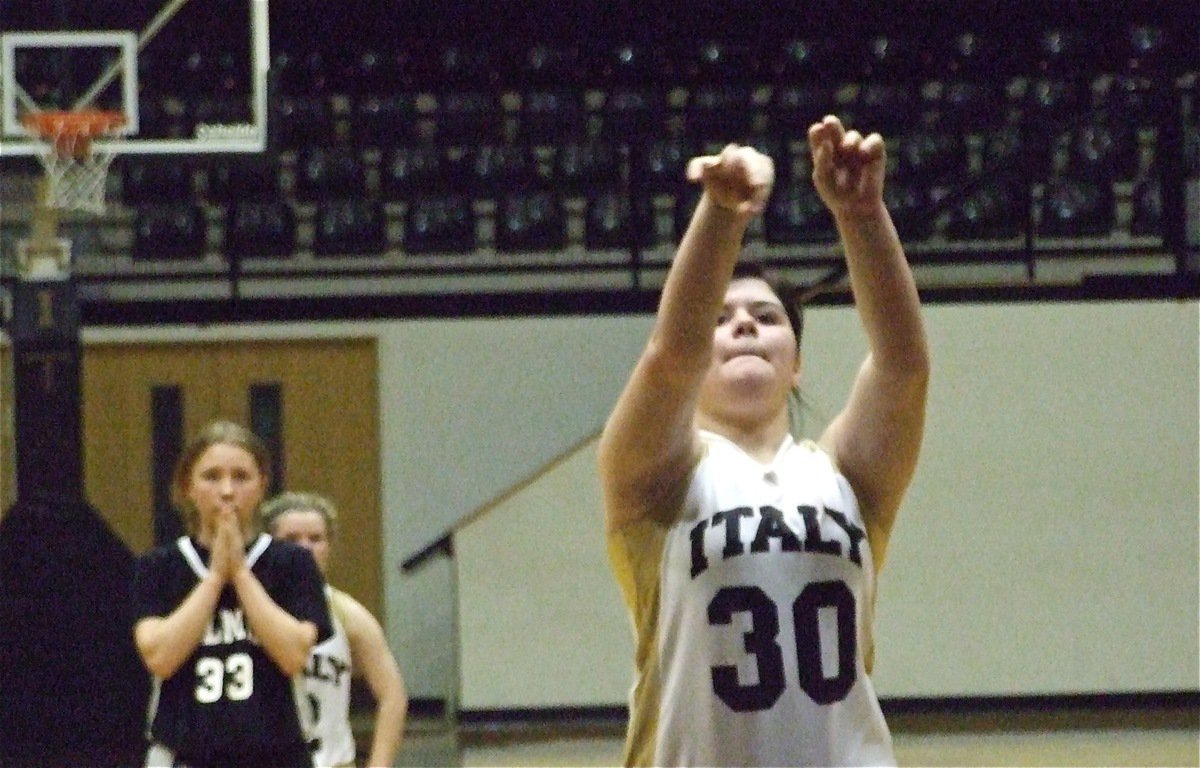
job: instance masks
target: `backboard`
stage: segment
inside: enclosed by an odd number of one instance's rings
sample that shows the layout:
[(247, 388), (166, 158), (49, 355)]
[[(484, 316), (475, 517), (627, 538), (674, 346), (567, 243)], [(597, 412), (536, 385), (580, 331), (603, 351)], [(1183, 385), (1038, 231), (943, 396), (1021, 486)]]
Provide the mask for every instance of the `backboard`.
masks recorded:
[(22, 124), (22, 116), (31, 111), (72, 110), (84, 107), (118, 111), (126, 116), (125, 126), (114, 136), (94, 142), (113, 154), (262, 152), (267, 143), (267, 76), (269, 68), (268, 0), (5, 0), (0, 44), (0, 156), (36, 155), (42, 145)]

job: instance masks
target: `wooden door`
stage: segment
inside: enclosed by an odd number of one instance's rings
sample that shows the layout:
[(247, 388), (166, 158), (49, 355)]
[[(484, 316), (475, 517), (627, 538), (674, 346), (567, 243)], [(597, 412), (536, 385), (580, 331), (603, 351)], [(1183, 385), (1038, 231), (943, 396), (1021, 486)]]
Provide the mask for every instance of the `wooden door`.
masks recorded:
[(153, 547), (155, 393), (170, 393), (178, 403), (184, 442), (208, 421), (222, 417), (252, 426), (251, 402), (255, 393), (267, 392), (277, 401), (280, 490), (310, 490), (330, 497), (339, 508), (341, 539), (335, 543), (329, 581), (354, 595), (379, 617), (382, 613), (379, 424), (376, 348), (374, 339), (333, 339), (327, 340), (158, 343), (95, 343), (85, 345), (82, 357), (82, 384), (85, 488), (89, 499), (136, 554)]

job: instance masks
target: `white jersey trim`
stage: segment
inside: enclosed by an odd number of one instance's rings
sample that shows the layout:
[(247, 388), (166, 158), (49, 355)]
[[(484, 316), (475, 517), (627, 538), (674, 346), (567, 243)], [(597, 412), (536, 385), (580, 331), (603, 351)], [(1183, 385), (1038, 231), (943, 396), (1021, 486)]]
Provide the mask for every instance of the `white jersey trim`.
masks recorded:
[[(177, 547), (197, 577), (203, 579), (210, 573), (210, 569), (204, 564), (190, 537), (186, 536), (179, 537), (176, 541)], [(260, 533), (246, 553), (245, 560), (247, 566), (252, 567), (271, 543), (271, 537), (265, 533)]]

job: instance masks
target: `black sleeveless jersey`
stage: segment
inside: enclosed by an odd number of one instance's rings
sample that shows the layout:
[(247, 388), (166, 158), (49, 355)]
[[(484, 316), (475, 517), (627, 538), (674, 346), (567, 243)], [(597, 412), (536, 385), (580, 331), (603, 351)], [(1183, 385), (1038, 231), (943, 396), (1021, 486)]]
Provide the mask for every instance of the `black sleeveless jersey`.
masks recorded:
[[(218, 764), (274, 764), (271, 756), (294, 755), (306, 742), (297, 695), (302, 695), (302, 678), (287, 678), (255, 638), (232, 586), (225, 587), (201, 644), (169, 679), (155, 681), (148, 714), (148, 738), (173, 750), (183, 762), (195, 765)], [(273, 540), (264, 533), (250, 545), (245, 560), (272, 599), (294, 618), (316, 624), (319, 643), (333, 634), (320, 572), (310, 553), (296, 544)], [(137, 619), (168, 616), (191, 592), (207, 571), (209, 552), (192, 539), (183, 536), (174, 543), (154, 549), (137, 559), (134, 571), (134, 605)]]

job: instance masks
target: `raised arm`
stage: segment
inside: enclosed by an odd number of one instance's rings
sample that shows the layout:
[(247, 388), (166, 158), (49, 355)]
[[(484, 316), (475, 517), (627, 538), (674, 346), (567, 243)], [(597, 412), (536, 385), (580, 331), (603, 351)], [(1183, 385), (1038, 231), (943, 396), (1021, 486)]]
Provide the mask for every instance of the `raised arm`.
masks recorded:
[(303, 669), (318, 635), (317, 627), (313, 623), (296, 619), (276, 603), (249, 568), (242, 568), (232, 581), (248, 623), (267, 653), (288, 678), (294, 676)]
[(144, 664), (151, 674), (160, 679), (170, 678), (199, 645), (210, 624), (224, 584), (224, 575), (210, 572), (197, 585), (178, 607), (167, 616), (149, 616), (138, 621), (134, 629), (135, 644)]
[[(147, 616), (136, 623), (134, 630), (135, 645), (148, 670), (159, 679), (169, 679), (198, 647), (210, 625), (223, 589), (229, 582), (232, 559), (229, 547), (240, 546), (240, 538), (227, 531), (223, 535), (219, 532), (213, 539), (209, 570), (183, 601), (166, 616)], [(232, 521), (232, 512), (227, 515)]]
[(649, 340), (606, 425), (599, 444), (599, 469), (606, 510), (606, 527), (611, 531), (644, 517), (655, 505), (679, 492), (700, 451), (692, 422), (698, 395), (711, 354), (713, 332), (749, 220), (762, 210), (775, 178), (772, 161), (751, 148), (728, 145), (720, 155), (694, 158), (687, 168), (688, 180), (703, 184), (703, 192), (665, 281), (655, 324)]
[(351, 652), (351, 657), (356, 673), (362, 672), (372, 691), (376, 702), (373, 734), (367, 767), (392, 766), (402, 741), (408, 705), (408, 695), (399, 667), (387, 643), (382, 627), (366, 608), (349, 596), (345, 596), (343, 617)]
[(844, 409), (834, 418), (820, 440), (854, 488), (862, 507), (877, 560), (881, 563), (896, 514), (915, 470), (922, 439), (930, 361), (916, 287), (899, 238), (883, 199), (886, 151), (879, 133), (864, 137), (855, 131), (846, 131), (836, 117), (827, 117), (810, 128), (808, 137), (813, 157), (813, 179), (818, 192), (834, 216), (845, 253), (855, 304), (867, 337), (869, 352), (857, 375)]
[(245, 561), (241, 535), (236, 520), (231, 516), (223, 517), (218, 527), (218, 536), (227, 538), (229, 581), (236, 593), (250, 627), (261, 643), (264, 650), (288, 677), (294, 676), (302, 670), (317, 639), (319, 629), (311, 622), (297, 619), (276, 603)]

